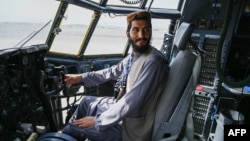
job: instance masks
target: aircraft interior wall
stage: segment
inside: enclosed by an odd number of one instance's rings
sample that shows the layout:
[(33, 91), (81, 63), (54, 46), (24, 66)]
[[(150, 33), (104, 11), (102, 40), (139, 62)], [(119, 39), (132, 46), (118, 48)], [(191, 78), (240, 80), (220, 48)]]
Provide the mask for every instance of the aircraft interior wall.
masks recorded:
[[(245, 118), (244, 123), (249, 124), (249, 118), (250, 112), (246, 109), (250, 99), (249, 93), (250, 94), (249, 88), (250, 82), (241, 87), (235, 87), (226, 85), (219, 77), (217, 71), (216, 64), (218, 60), (217, 52), (221, 49), (221, 57), (220, 62), (224, 77), (228, 79), (232, 82), (236, 82), (241, 81), (250, 75), (250, 62), (249, 58), (250, 54), (249, 44), (250, 32), (250, 9), (249, 11), (250, 4), (250, 0), (234, 1), (223, 0), (205, 1), (201, 1), (193, 0), (186, 4), (187, 7), (182, 12), (183, 17), (182, 21), (190, 22), (196, 25), (195, 30), (192, 35), (192, 40), (196, 43), (198, 47), (206, 51), (206, 55), (203, 59), (198, 85), (195, 92), (194, 115), (194, 128), (196, 137), (202, 140), (207, 140), (211, 134), (215, 132), (216, 124), (216, 119), (215, 115), (226, 109), (227, 110), (234, 110), (243, 114)], [(221, 33), (226, 32), (225, 36)], [(223, 40), (223, 44), (221, 44), (221, 40)], [(225, 27), (226, 23), (229, 26)], [(193, 8), (198, 7), (200, 8)]]
[[(156, 17), (158, 16), (171, 21), (168, 33), (164, 34), (162, 51), (168, 59), (171, 59), (172, 43), (176, 26), (183, 21), (195, 24), (195, 29), (191, 38), (194, 43), (200, 48), (206, 51), (206, 54), (202, 60), (201, 69), (198, 81), (198, 85), (194, 93), (193, 117), (195, 138), (200, 141), (208, 141), (215, 134), (217, 125), (217, 119), (219, 114), (226, 110), (234, 110), (244, 115), (244, 124), (250, 124), (250, 111), (248, 110), (250, 99), (250, 82), (245, 81), (250, 75), (250, 0), (179, 0), (185, 4), (176, 11), (158, 11), (154, 9), (152, 13)], [(0, 110), (2, 114), (0, 117), (0, 135), (0, 140), (5, 140), (17, 138), (25, 140), (32, 134), (32, 129), (42, 134), (46, 132), (54, 132), (61, 128), (67, 120), (63, 121), (63, 114), (57, 111), (68, 112), (68, 109), (73, 110), (76, 105), (70, 105), (68, 101), (67, 107), (62, 106), (61, 99), (68, 99), (70, 92), (72, 98), (77, 98), (83, 95), (110, 96), (114, 96), (114, 82), (112, 81), (92, 87), (84, 88), (84, 93), (77, 93), (81, 86), (75, 86), (70, 89), (66, 89), (64, 81), (64, 73), (80, 73), (100, 70), (111, 66), (119, 62), (123, 56), (94, 57), (90, 58), (81, 55), (81, 57), (73, 59), (67, 56), (61, 58), (56, 55), (47, 54), (48, 48), (52, 45), (53, 39), (57, 36), (51, 27), (51, 32), (46, 44), (42, 44), (25, 47), (18, 49), (3, 50), (0, 54), (0, 88), (1, 92), (0, 99)], [(69, 3), (84, 6), (91, 9), (97, 9), (101, 11), (105, 4), (101, 6), (94, 4), (95, 6), (87, 5), (85, 0), (63, 0), (53, 23), (57, 30)], [(127, 7), (123, 9), (112, 9), (106, 8), (107, 11), (115, 11), (118, 13), (127, 13), (134, 8)], [(243, 81), (247, 82), (240, 86), (232, 84)], [(93, 35), (94, 25), (91, 29), (88, 39)], [(94, 24), (98, 23), (99, 16), (95, 17)], [(192, 44), (187, 44), (187, 48), (191, 48)], [(217, 69), (220, 65), (221, 72)], [(40, 129), (41, 125), (46, 128)], [(67, 113), (68, 118), (71, 113)], [(230, 81), (229, 86), (227, 81)]]

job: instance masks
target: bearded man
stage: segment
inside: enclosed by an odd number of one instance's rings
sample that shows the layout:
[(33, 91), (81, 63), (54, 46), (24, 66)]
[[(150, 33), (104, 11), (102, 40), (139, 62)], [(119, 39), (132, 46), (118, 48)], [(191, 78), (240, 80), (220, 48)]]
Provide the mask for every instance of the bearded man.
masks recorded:
[(168, 63), (163, 54), (151, 45), (152, 30), (151, 19), (151, 14), (146, 11), (136, 11), (127, 15), (127, 29), (126, 34), (132, 46), (132, 52), (116, 65), (102, 70), (84, 73), (82, 74), (66, 74), (65, 80), (67, 87), (75, 83), (83, 82), (84, 87), (92, 86), (106, 82), (110, 80), (118, 80), (119, 93), (117, 97), (106, 97), (84, 96), (81, 102), (69, 122), (65, 127), (62, 132), (66, 134), (70, 135), (78, 140), (82, 140), (89, 139), (93, 141), (150, 141), (152, 136), (152, 129), (154, 121), (154, 112), (157, 101), (163, 89), (168, 72)]

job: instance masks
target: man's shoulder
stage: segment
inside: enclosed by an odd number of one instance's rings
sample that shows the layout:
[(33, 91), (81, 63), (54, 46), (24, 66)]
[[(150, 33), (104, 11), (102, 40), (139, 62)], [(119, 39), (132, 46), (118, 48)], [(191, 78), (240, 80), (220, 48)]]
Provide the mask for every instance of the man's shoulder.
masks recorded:
[(164, 54), (159, 50), (153, 47), (152, 48), (151, 55), (150, 55), (152, 60), (153, 58), (158, 59), (166, 60), (166, 58)]

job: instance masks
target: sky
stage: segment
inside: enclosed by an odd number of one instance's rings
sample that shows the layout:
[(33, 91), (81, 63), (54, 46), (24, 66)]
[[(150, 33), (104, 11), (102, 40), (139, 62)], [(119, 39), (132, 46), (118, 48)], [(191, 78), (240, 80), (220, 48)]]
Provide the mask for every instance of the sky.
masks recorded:
[(57, 9), (59, 2), (60, 1), (52, 0), (0, 0), (0, 22), (41, 22), (48, 21), (53, 18)]

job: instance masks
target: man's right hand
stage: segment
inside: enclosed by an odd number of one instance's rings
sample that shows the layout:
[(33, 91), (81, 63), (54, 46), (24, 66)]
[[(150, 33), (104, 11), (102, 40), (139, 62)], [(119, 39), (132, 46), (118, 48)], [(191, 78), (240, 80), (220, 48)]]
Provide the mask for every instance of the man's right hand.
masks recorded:
[(64, 80), (66, 84), (67, 87), (70, 87), (71, 85), (79, 82), (82, 81), (82, 74), (65, 74), (65, 80)]

